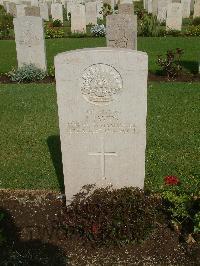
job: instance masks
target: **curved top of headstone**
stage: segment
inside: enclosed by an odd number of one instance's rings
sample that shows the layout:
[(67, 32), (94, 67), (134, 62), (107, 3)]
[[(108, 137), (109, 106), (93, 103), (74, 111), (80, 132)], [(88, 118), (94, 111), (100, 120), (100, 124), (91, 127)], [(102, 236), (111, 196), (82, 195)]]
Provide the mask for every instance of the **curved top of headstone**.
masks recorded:
[[(55, 65), (56, 64), (79, 64), (83, 61), (88, 61), (88, 63), (94, 63), (98, 61), (100, 63), (106, 63), (107, 59), (109, 62), (112, 56), (114, 61), (122, 66), (133, 69), (138, 69), (139, 71), (148, 69), (148, 57), (147, 53), (135, 50), (123, 48), (97, 47), (99, 48), (87, 48), (68, 51), (61, 53), (57, 54), (54, 58)], [(124, 59), (122, 58), (127, 59), (123, 62), (119, 62), (119, 61)], [(106, 58), (106, 54), (108, 54), (108, 58)], [(70, 60), (70, 62), (67, 61)]]

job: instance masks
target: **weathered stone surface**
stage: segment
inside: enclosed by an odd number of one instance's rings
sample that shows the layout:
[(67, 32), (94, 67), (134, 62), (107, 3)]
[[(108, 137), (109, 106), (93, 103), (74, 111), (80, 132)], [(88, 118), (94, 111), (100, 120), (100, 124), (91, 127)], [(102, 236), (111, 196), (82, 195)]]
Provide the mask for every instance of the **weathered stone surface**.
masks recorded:
[(47, 3), (40, 3), (39, 5), (40, 11), (40, 15), (45, 21), (49, 21), (49, 12)]
[(134, 15), (134, 5), (132, 4), (119, 4), (118, 7), (118, 13), (121, 14), (125, 14)]
[(122, 4), (133, 4), (133, 1), (131, 0), (120, 0), (119, 3)]
[(122, 48), (137, 49), (137, 16), (133, 15), (121, 14), (115, 14), (113, 15), (108, 15), (106, 18), (106, 34), (107, 46), (109, 47)]
[(148, 62), (146, 53), (139, 52), (127, 49), (98, 48), (94, 49), (84, 49), (60, 54), (55, 57), (55, 68), (59, 121), (64, 176), (65, 190), (67, 201), (71, 199), (73, 195), (77, 194), (84, 185), (95, 184), (99, 187), (107, 186), (111, 184), (116, 188), (133, 186), (143, 188), (145, 175), (146, 120), (147, 104), (147, 84)]
[(157, 17), (160, 22), (166, 21), (167, 9), (167, 7), (170, 3), (171, 5), (172, 0), (158, 0), (158, 10)]
[(23, 1), (20, 3), (27, 6), (31, 6), (31, 1)]
[(34, 6), (38, 7), (39, 5), (39, 1), (37, 0), (31, 0), (31, 6)]
[(152, 14), (156, 16), (157, 16), (158, 12), (158, 0), (152, 0)]
[(103, 1), (99, 0), (96, 2), (97, 6), (97, 18), (101, 19), (102, 21), (103, 19)]
[(148, 13), (153, 13), (153, 0), (148, 0), (147, 3), (147, 9)]
[(24, 66), (22, 65), (24, 64), (33, 64), (39, 68), (46, 70), (46, 56), (44, 38), (43, 23), (42, 18), (38, 17), (28, 17), (24, 17), (15, 18), (14, 20), (14, 24), (15, 38), (17, 54), (18, 67)]
[(196, 17), (200, 17), (200, 0), (196, 0), (194, 4), (194, 13), (193, 17), (195, 18)]
[(33, 16), (40, 17), (40, 8), (35, 6), (30, 6), (32, 7), (27, 6), (24, 8), (25, 12), (25, 16)]
[(20, 4), (21, 5), (16, 5), (17, 17), (25, 16), (25, 9), (26, 5)]
[(184, 18), (188, 18), (190, 15), (190, 8), (191, 0), (181, 0), (182, 6), (182, 17)]
[(71, 32), (74, 33), (85, 33), (86, 31), (86, 21), (85, 6), (82, 4), (75, 4), (71, 6)]
[(171, 3), (167, 8), (167, 14), (166, 27), (167, 31), (168, 29), (177, 30), (181, 31), (182, 25), (182, 4), (180, 3)]
[(58, 3), (55, 3), (51, 5), (51, 13), (53, 21), (57, 20), (61, 20), (59, 21), (63, 22), (63, 8), (62, 4)]
[(97, 23), (97, 6), (96, 2), (88, 2), (85, 4), (86, 16), (86, 25), (93, 24), (91, 25), (96, 25)]
[(11, 14), (12, 16), (16, 17), (17, 14), (16, 3), (10, 2), (8, 2), (7, 7), (7, 12)]

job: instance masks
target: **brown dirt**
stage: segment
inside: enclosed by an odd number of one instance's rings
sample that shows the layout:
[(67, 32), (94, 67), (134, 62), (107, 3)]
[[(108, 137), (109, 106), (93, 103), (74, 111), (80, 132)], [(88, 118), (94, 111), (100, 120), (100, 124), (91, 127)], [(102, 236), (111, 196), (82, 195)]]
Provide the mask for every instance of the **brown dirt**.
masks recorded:
[[(173, 231), (166, 226), (158, 225), (156, 229), (151, 236), (147, 240), (140, 244), (128, 245), (124, 247), (109, 246), (96, 246), (83, 239), (66, 235), (65, 230), (58, 225), (63, 221), (64, 213), (64, 204), (63, 200), (58, 198), (59, 194), (51, 191), (9, 190), (0, 190), (0, 213), (2, 209), (6, 214), (4, 220), (4, 226), (7, 237), (8, 247), (4, 250), (7, 250), (9, 246), (13, 246), (17, 251), (15, 255), (26, 261), (27, 256), (29, 259), (29, 263), (19, 264), (20, 265), (92, 265), (143, 265), (147, 266), (154, 265), (178, 265), (182, 266), (187, 265), (200, 265), (200, 246), (196, 244), (188, 245), (179, 241), (179, 236)], [(49, 258), (48, 262), (41, 259), (45, 256)], [(12, 259), (14, 255), (8, 255), (8, 259)], [(61, 261), (64, 257), (67, 258), (66, 262)], [(32, 262), (39, 257), (37, 263)], [(6, 265), (1, 260), (0, 265)], [(34, 260), (30, 262), (30, 256)]]
[[(200, 74), (183, 74), (179, 76), (175, 79), (170, 79), (170, 80), (165, 76), (158, 75), (153, 73), (149, 72), (148, 77), (148, 81), (165, 82), (200, 82)], [(0, 84), (6, 84), (8, 83), (17, 84), (17, 82), (12, 82), (8, 76), (6, 75), (0, 75)], [(54, 83), (55, 81), (56, 80), (52, 77), (48, 77), (50, 76), (46, 77), (42, 80), (41, 80), (34, 83)], [(29, 82), (22, 82), (25, 83), (31, 83)]]

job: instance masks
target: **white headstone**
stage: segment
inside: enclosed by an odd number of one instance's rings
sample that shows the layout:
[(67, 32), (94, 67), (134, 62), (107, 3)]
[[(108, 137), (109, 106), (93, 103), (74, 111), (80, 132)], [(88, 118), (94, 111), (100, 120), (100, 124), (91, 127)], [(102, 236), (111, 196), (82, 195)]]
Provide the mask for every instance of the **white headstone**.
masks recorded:
[(47, 3), (40, 3), (39, 5), (40, 11), (40, 15), (45, 21), (49, 21), (49, 14), (48, 7)]
[(158, 0), (152, 0), (152, 14), (157, 16), (158, 12)]
[(34, 6), (38, 7), (39, 5), (39, 1), (37, 0), (31, 0), (31, 6)]
[(97, 18), (101, 19), (102, 21), (103, 19), (103, 2), (100, 0), (96, 2), (97, 4)]
[(88, 2), (85, 4), (86, 14), (86, 25), (93, 24), (91, 25), (96, 25), (97, 23), (97, 6), (96, 2)]
[(200, 0), (196, 0), (194, 4), (194, 13), (193, 17), (195, 18), (196, 17), (200, 17)]
[(63, 8), (62, 4), (58, 3), (55, 3), (51, 5), (51, 13), (53, 21), (57, 20), (61, 20), (59, 21), (63, 22)]
[(158, 0), (158, 13), (157, 17), (160, 22), (166, 21), (167, 10), (167, 6), (173, 1), (171, 0)]
[(190, 8), (191, 0), (181, 0), (182, 6), (182, 17), (184, 18), (188, 18), (190, 15)]
[(25, 16), (25, 9), (26, 5), (20, 4), (21, 5), (16, 5), (17, 15), (17, 17)]
[(111, 14), (113, 15), (108, 15), (106, 18), (106, 34), (107, 46), (110, 47), (120, 48), (137, 49), (137, 16), (133, 15), (123, 14)]
[(15, 38), (17, 54), (18, 67), (24, 66), (22, 65), (25, 64), (33, 64), (39, 68), (45, 70), (46, 70), (46, 56), (44, 38), (43, 22), (42, 18), (38, 17), (33, 17), (29, 16), (27, 17), (23, 16), (25, 17), (19, 17), (14, 19), (14, 24)]
[(182, 25), (182, 4), (180, 3), (171, 3), (167, 8), (167, 14), (166, 27), (167, 31), (168, 29), (177, 30), (181, 31)]
[(153, 0), (148, 0), (147, 5), (147, 9), (148, 13), (153, 13)]
[(125, 49), (98, 48), (94, 49), (86, 49), (58, 54), (55, 58), (55, 71), (60, 133), (66, 198), (67, 200), (71, 199), (73, 195), (77, 194), (84, 185), (95, 184), (99, 187), (104, 187), (112, 184), (115, 188), (119, 188), (132, 186), (136, 187), (143, 188), (145, 175), (146, 120), (147, 106), (147, 86), (148, 58), (146, 53)]
[(86, 20), (85, 9), (85, 5), (81, 4), (75, 4), (71, 6), (71, 32), (74, 33), (85, 33), (86, 31)]

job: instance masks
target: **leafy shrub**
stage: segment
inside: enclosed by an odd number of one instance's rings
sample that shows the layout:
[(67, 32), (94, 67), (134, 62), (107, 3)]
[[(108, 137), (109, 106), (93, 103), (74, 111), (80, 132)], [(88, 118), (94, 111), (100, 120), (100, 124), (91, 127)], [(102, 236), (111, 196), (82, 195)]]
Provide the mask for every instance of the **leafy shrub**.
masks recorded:
[(107, 3), (104, 3), (103, 5), (102, 12), (104, 17), (106, 17), (108, 15), (112, 14), (113, 12), (111, 5)]
[(178, 190), (172, 191), (166, 190), (168, 191), (163, 192), (162, 194), (163, 198), (166, 202), (167, 210), (169, 213), (171, 222), (175, 227), (177, 229), (181, 232), (181, 231), (185, 233), (200, 233), (200, 199), (195, 197), (191, 194), (179, 192)]
[(10, 30), (14, 28), (13, 21), (13, 16), (9, 14), (6, 13), (4, 9), (1, 9), (0, 12), (0, 39), (7, 38), (9, 37)]
[(77, 234), (91, 241), (102, 244), (109, 243), (116, 243), (120, 245), (133, 242), (139, 242), (146, 238), (155, 226), (158, 210), (157, 208), (160, 203), (152, 197), (147, 195), (142, 191), (133, 187), (118, 189), (112, 189), (112, 187), (102, 188), (95, 189), (92, 193), (91, 190), (95, 187), (91, 186), (85, 186), (81, 192), (75, 196), (71, 204), (66, 209), (66, 221), (65, 226), (68, 234)]
[[(193, 189), (194, 183), (191, 189), (188, 180), (188, 184), (182, 184), (178, 178), (173, 176), (169, 176), (164, 178), (165, 185), (161, 194), (165, 202), (164, 203), (169, 214), (170, 221), (179, 232), (186, 233), (200, 233), (200, 196), (199, 198), (200, 190), (200, 182), (196, 180), (196, 185)], [(193, 177), (190, 177), (189, 180), (191, 179)]]
[(54, 20), (52, 24), (53, 27), (61, 27), (62, 26), (62, 22), (61, 21), (57, 19), (58, 20)]
[(61, 28), (56, 28), (48, 27), (48, 25), (45, 29), (45, 37), (46, 39), (55, 38), (61, 38), (65, 37), (64, 30)]
[(162, 69), (165, 74), (166, 72), (166, 74), (168, 78), (169, 79), (177, 77), (180, 72), (182, 69), (180, 62), (181, 57), (183, 54), (183, 50), (179, 48), (175, 49), (177, 50), (168, 50), (165, 56), (164, 57), (160, 55), (158, 56), (157, 63)]
[(104, 37), (106, 33), (106, 29), (104, 25), (102, 24), (100, 25), (98, 25), (92, 26), (90, 30), (92, 35), (96, 37)]
[(151, 37), (164, 36), (165, 34), (165, 30), (162, 29), (159, 22), (156, 17), (157, 16), (151, 15), (153, 14), (142, 13), (140, 19), (138, 19), (138, 35), (141, 36)]
[(46, 77), (46, 72), (36, 67), (35, 65), (31, 64), (24, 64), (23, 66), (17, 69), (14, 69), (8, 73), (8, 75), (11, 79), (12, 81), (17, 82), (28, 82), (40, 80), (44, 79), (45, 75)]
[(189, 26), (186, 30), (185, 35), (188, 36), (200, 36), (200, 25), (198, 26), (191, 25), (193, 26)]
[(196, 26), (200, 25), (200, 17), (195, 17), (192, 22), (193, 25)]

